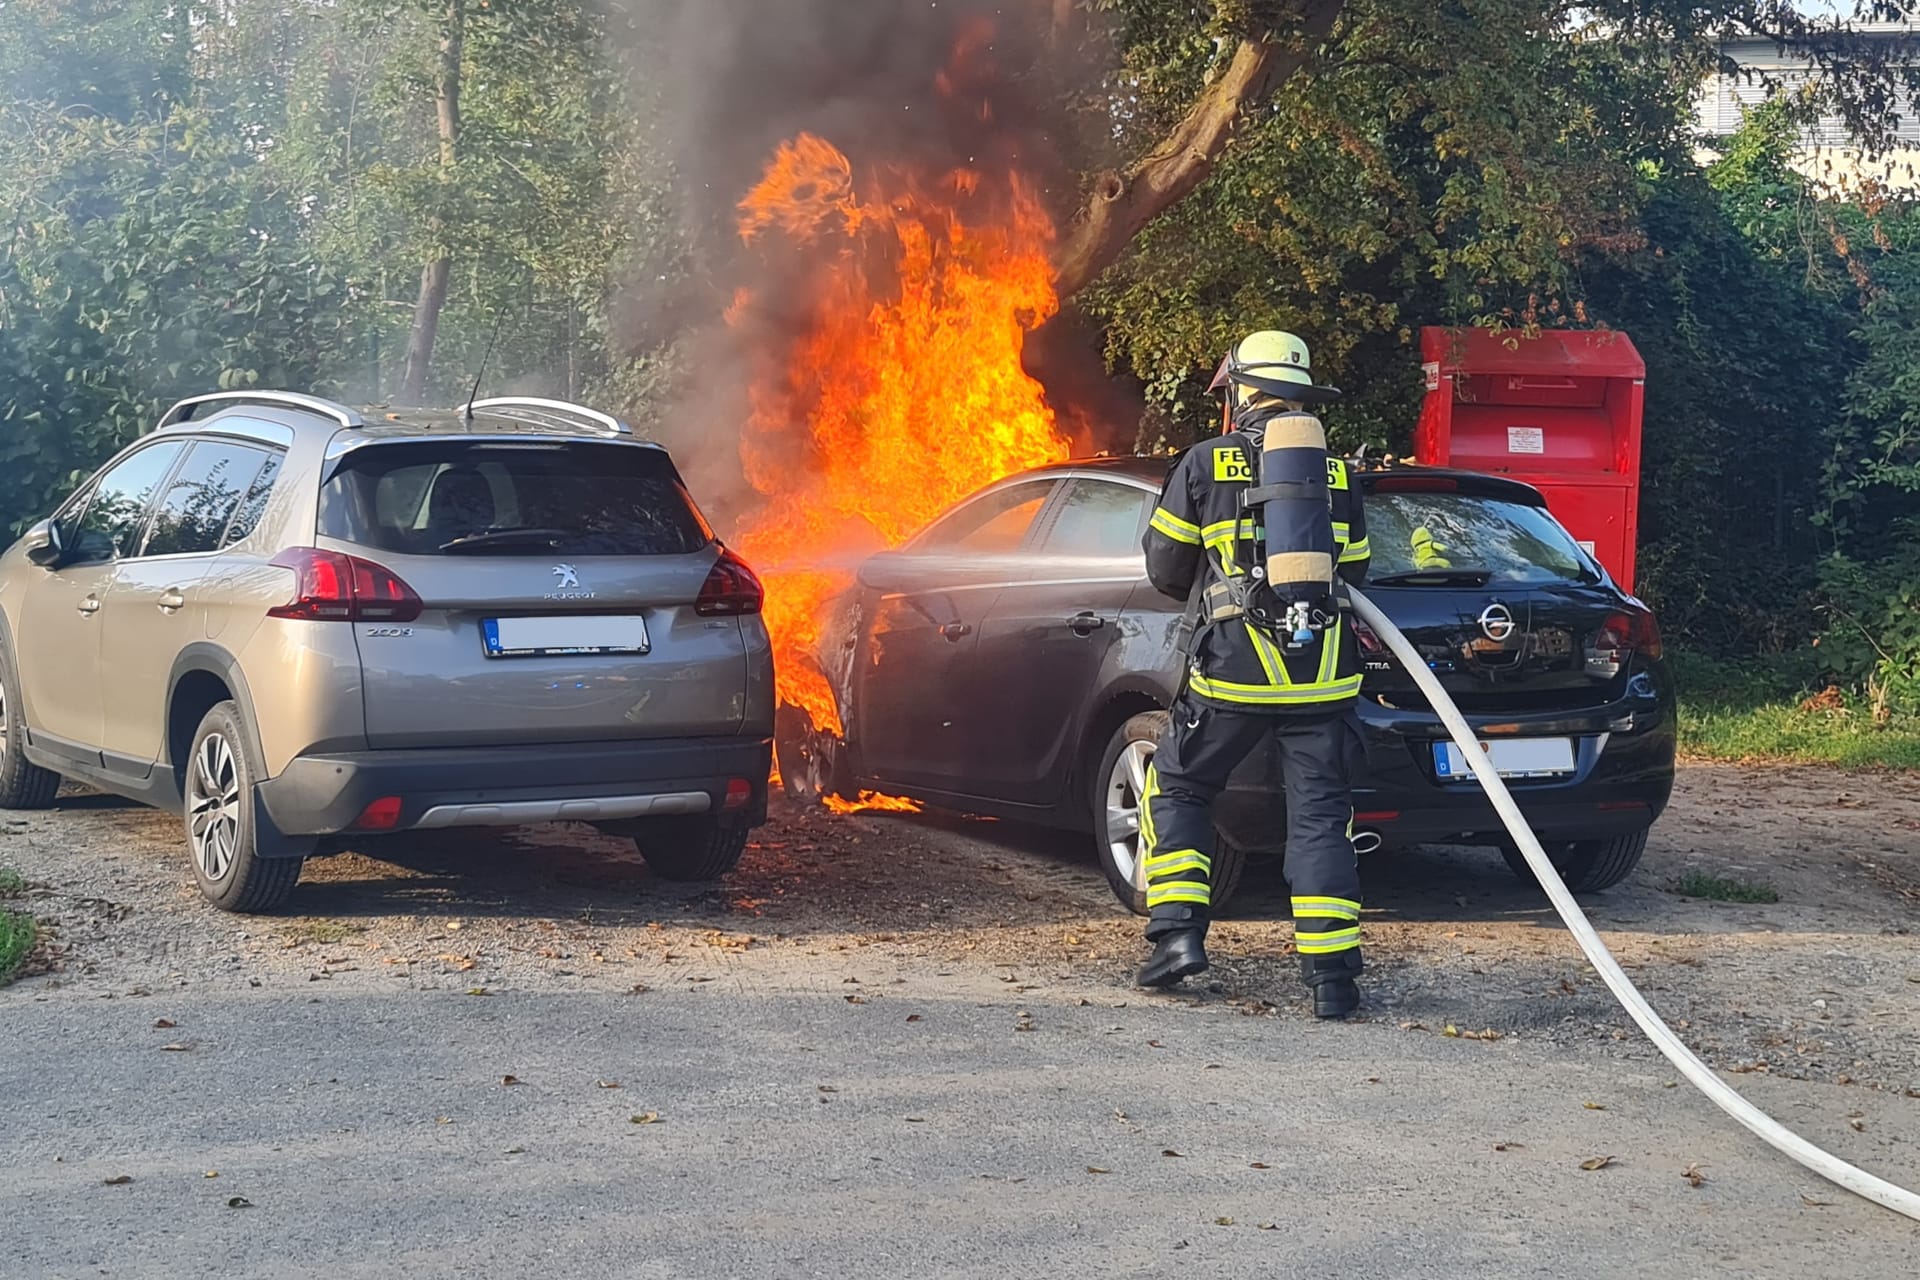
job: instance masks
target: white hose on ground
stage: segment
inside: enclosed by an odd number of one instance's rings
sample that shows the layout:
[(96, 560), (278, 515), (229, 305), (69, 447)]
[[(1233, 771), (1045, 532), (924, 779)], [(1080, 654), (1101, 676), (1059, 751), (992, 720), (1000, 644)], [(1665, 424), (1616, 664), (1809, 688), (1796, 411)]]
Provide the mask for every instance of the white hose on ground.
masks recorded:
[(1355, 589), (1352, 594), (1356, 614), (1385, 641), (1436, 710), (1545, 891), (1595, 970), (1649, 1039), (1683, 1075), (1720, 1108), (1775, 1149), (1841, 1187), (1909, 1218), (1920, 1219), (1920, 1195), (1851, 1165), (1792, 1132), (1743, 1098), (1688, 1048), (1651, 1007), (1623, 971), (1565, 885), (1463, 716), (1413, 646), (1376, 605)]

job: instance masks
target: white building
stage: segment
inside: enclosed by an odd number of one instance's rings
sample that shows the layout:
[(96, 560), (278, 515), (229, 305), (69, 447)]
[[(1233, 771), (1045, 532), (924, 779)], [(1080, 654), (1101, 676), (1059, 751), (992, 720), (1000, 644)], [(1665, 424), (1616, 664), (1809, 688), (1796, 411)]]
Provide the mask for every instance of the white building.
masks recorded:
[[(1740, 69), (1735, 73), (1714, 74), (1702, 87), (1696, 103), (1696, 124), (1706, 160), (1716, 154), (1722, 141), (1740, 127), (1744, 110), (1777, 95), (1803, 91), (1823, 73), (1808, 54), (1790, 48), (1782, 51), (1772, 40), (1749, 37), (1724, 41), (1720, 52)], [(1867, 159), (1836, 114), (1825, 114), (1802, 132), (1803, 150), (1794, 167), (1817, 184), (1852, 193), (1871, 183), (1898, 191), (1920, 191), (1920, 104), (1903, 103), (1896, 132), (1900, 144), (1893, 153), (1874, 160)], [(1889, 41), (1916, 36), (1916, 25), (1907, 22), (1853, 23), (1853, 31)]]

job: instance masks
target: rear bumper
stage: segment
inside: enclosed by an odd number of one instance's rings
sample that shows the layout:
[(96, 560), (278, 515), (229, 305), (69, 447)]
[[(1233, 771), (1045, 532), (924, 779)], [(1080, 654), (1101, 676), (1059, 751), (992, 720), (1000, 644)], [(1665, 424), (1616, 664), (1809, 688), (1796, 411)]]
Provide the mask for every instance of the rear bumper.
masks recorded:
[[(295, 759), (277, 778), (257, 785), (257, 802), (279, 834), (293, 839), (350, 832), (370, 804), (385, 797), (401, 799), (399, 822), (381, 830), (520, 824), (554, 820), (615, 821), (670, 814), (731, 813), (752, 826), (765, 822), (772, 744), (767, 738), (702, 738), (557, 745), (373, 751), (319, 755)], [(746, 804), (726, 808), (729, 782), (744, 778), (751, 790)]]
[[(1581, 717), (1468, 717), (1473, 728), (1484, 732), (1491, 726), (1508, 736), (1568, 736), (1575, 741), (1576, 768), (1571, 776), (1552, 780), (1509, 780), (1509, 787), (1529, 824), (1545, 842), (1608, 838), (1649, 828), (1667, 806), (1674, 780), (1675, 718), (1671, 702), (1618, 704)], [(1355, 829), (1376, 831), (1386, 846), (1434, 843), (1494, 844), (1509, 839), (1492, 805), (1474, 781), (1440, 781), (1434, 769), (1431, 751), (1444, 732), (1431, 714), (1389, 712), (1363, 701), (1360, 710), (1368, 763), (1354, 790)], [(1284, 846), (1284, 792), (1276, 753), (1270, 750), (1256, 754), (1234, 775), (1215, 812), (1227, 837), (1251, 849), (1274, 850)]]

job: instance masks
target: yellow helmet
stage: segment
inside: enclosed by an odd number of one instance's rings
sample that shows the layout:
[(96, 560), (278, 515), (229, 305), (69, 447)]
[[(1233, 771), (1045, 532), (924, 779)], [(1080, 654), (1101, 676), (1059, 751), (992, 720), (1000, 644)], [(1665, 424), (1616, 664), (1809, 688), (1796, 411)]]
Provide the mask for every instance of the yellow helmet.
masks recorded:
[(1309, 350), (1303, 340), (1291, 333), (1270, 330), (1255, 332), (1242, 339), (1224, 358), (1209, 390), (1229, 389), (1230, 407), (1240, 410), (1264, 396), (1301, 403), (1322, 403), (1339, 398), (1338, 388), (1316, 385), (1312, 380)]

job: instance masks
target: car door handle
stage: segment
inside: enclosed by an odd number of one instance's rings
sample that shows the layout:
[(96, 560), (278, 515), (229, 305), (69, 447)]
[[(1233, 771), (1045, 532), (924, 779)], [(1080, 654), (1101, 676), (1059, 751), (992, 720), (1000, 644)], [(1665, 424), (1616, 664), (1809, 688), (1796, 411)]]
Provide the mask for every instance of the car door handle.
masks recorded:
[(169, 588), (158, 599), (157, 606), (164, 613), (173, 613), (184, 607), (187, 598), (178, 589)]
[(1068, 626), (1078, 636), (1088, 636), (1105, 625), (1105, 619), (1096, 614), (1089, 612), (1082, 612), (1068, 620)]
[(90, 616), (97, 613), (101, 609), (101, 604), (97, 597), (89, 596), (81, 601), (77, 607), (79, 612), (84, 616)]
[(960, 640), (971, 633), (972, 627), (968, 624), (960, 622), (950, 622), (939, 627), (939, 633), (951, 642)]

